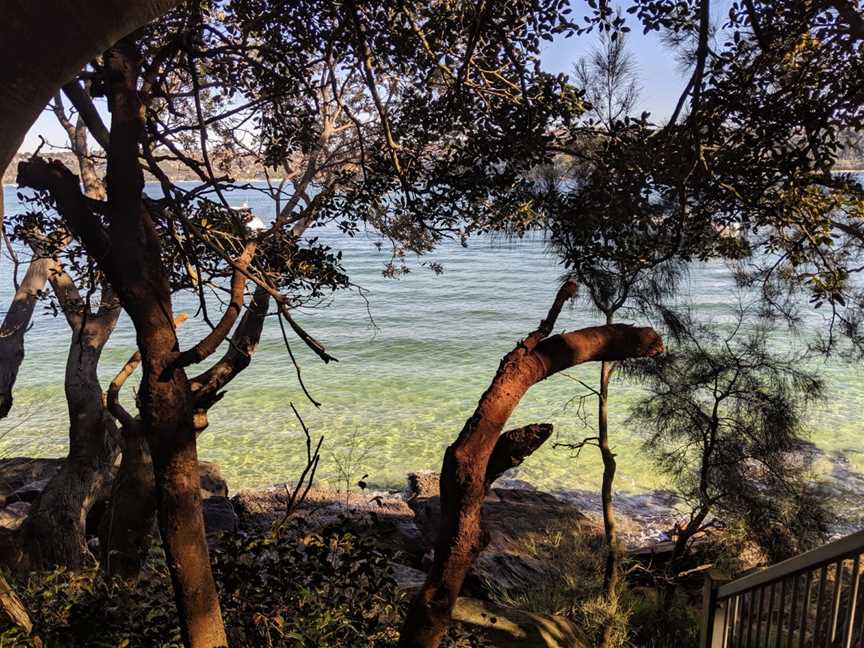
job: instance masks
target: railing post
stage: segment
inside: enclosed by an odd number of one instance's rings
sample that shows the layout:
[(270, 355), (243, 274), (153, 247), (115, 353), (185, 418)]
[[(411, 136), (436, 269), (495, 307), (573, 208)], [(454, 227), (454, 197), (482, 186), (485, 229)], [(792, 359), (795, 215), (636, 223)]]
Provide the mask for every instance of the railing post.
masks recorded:
[(706, 575), (703, 587), (703, 607), (702, 624), (700, 634), (700, 648), (725, 648), (724, 643), (727, 616), (726, 608), (732, 601), (728, 599), (718, 603), (717, 595), (719, 586), (729, 581), (729, 578), (717, 570), (711, 569)]

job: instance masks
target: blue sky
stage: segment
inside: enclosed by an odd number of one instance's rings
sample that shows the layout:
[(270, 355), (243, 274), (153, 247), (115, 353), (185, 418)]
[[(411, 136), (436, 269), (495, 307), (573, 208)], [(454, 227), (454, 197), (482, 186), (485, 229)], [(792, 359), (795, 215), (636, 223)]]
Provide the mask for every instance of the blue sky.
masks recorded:
[[(670, 115), (686, 81), (670, 51), (664, 49), (655, 32), (644, 36), (636, 24), (628, 36), (628, 44), (636, 64), (642, 90), (637, 112), (644, 110), (650, 112), (654, 121), (662, 121)], [(544, 65), (552, 72), (570, 72), (574, 63), (597, 46), (598, 40), (596, 33), (583, 36), (575, 36), (548, 44), (543, 53)], [(20, 150), (24, 152), (33, 151), (39, 144), (40, 134), (53, 144), (66, 143), (65, 134), (52, 113), (47, 111), (41, 114), (28, 133)]]

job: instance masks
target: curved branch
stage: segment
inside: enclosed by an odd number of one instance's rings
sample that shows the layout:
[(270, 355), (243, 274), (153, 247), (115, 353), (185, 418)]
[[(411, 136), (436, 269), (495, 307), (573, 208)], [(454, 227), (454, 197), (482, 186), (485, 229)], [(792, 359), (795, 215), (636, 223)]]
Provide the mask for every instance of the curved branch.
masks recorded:
[(76, 79), (62, 86), (62, 90), (72, 104), (76, 109), (86, 125), (90, 133), (101, 147), (107, 152), (109, 144), (109, 133), (90, 96)]
[(20, 186), (48, 192), (57, 205), (58, 211), (73, 233), (83, 242), (88, 252), (101, 264), (109, 263), (110, 243), (106, 232), (90, 208), (91, 201), (81, 193), (79, 178), (58, 160), (48, 161), (39, 157), (34, 157), (29, 160), (19, 162), (18, 169), (17, 182)]
[[(489, 486), (488, 478), (507, 462), (501, 459), (508, 454), (506, 447), (512, 440), (501, 441), (502, 429), (521, 398), (531, 386), (564, 369), (583, 362), (619, 360), (636, 357), (652, 357), (664, 351), (662, 340), (653, 329), (618, 324), (587, 328), (541, 339), (544, 331), (550, 331), (567, 296), (575, 287), (566, 283), (559, 292), (547, 317), (538, 329), (503, 358), (496, 375), (454, 443), (446, 450), (441, 473), (441, 525), (436, 543), (434, 560), (425, 584), (413, 601), (403, 626), (400, 646), (434, 648), (440, 644), (466, 575), (481, 547), (480, 511)], [(538, 434), (527, 447), (542, 443), (542, 434)], [(502, 444), (494, 463), (490, 460), (499, 442)]]
[(20, 285), (17, 290), (0, 327), (0, 420), (7, 416), (13, 404), (12, 392), (25, 354), (24, 345), (25, 334), (29, 327), (38, 296), (45, 288), (51, 268), (51, 259), (38, 258), (31, 261)]
[[(106, 396), (106, 409), (120, 422), (124, 429), (135, 424), (135, 419), (119, 402), (119, 393), (126, 381), (132, 374), (141, 362), (141, 355), (139, 351), (135, 351), (116, 375), (110, 384)], [(188, 319), (188, 315), (184, 313), (179, 313), (174, 318), (174, 323), (175, 327), (179, 326)]]
[(106, 0), (97, 3), (76, 1), (43, 3), (17, 2), (3, 2), (1, 10), (5, 18), (0, 27), (0, 59), (9, 63), (0, 69), (0, 121), (3, 125), (0, 135), (0, 173), (5, 170), (21, 143), (28, 129), (53, 95), (91, 60), (100, 54), (123, 36), (146, 24), (178, 4), (178, 0)]
[(235, 262), (231, 283), (231, 296), (230, 301), (220, 320), (209, 334), (200, 341), (193, 347), (181, 353), (168, 369), (169, 371), (199, 363), (214, 353), (229, 334), (237, 319), (243, 307), (243, 299), (246, 281), (245, 273), (254, 255), (257, 244), (253, 241), (247, 243), (242, 254)]
[(110, 384), (106, 396), (106, 409), (114, 416), (124, 429), (127, 429), (134, 425), (135, 419), (119, 402), (119, 393), (126, 381), (132, 374), (140, 363), (141, 359), (141, 355), (139, 351), (135, 351), (120, 370)]
[(255, 291), (248, 307), (235, 331), (228, 349), (222, 357), (206, 371), (190, 380), (190, 388), (195, 395), (196, 407), (206, 409), (210, 406), (213, 396), (249, 365), (258, 345), (270, 302), (270, 295), (259, 286)]

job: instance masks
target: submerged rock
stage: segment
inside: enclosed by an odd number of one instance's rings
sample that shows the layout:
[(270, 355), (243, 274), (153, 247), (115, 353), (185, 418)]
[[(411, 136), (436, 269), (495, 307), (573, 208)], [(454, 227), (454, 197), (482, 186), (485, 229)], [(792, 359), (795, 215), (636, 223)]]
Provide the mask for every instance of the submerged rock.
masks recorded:
[(205, 499), (211, 497), (222, 497), (226, 498), (230, 495), (227, 483), (221, 473), (220, 467), (217, 463), (203, 460), (199, 462), (199, 474), (201, 485), (201, 496)]

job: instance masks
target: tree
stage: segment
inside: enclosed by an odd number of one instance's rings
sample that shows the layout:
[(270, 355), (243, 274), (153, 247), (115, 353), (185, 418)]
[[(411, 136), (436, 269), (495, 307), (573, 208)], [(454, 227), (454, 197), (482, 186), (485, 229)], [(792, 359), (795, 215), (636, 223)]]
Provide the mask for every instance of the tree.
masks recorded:
[[(234, 100), (228, 89), (239, 87), (249, 101), (243, 104), (264, 144), (261, 159), (271, 167), (312, 151), (321, 133), (306, 111), (320, 108), (319, 86), (307, 84), (309, 69), (318, 71), (328, 87), (341, 84), (350, 69), (358, 70), (371, 111), (352, 113), (354, 107), (336, 91), (326, 99), (360, 131), (361, 161), (346, 164), (350, 173), (336, 173), (338, 191), (299, 196), (339, 220), (344, 230), (353, 232), (357, 222), (369, 222), (390, 238), (420, 252), (429, 248), (491, 195), (507, 193), (522, 168), (531, 164), (547, 129), (548, 101), (554, 108), (560, 79), (531, 71), (519, 54), (521, 48), (536, 47), (535, 29), (550, 29), (556, 15), (553, 4), (520, 3), (502, 16), (474, 15), (474, 6), (418, 7), (367, 5), (293, 7), (232, 3), (222, 30), (208, 22), (221, 15), (194, 7), (169, 18), (167, 34), (142, 56), (130, 39), (110, 49), (94, 67), (97, 88), (106, 92), (112, 116), (107, 157), (107, 200), (90, 202), (78, 192), (78, 179), (61, 164), (36, 158), (19, 166), (19, 183), (49, 194), (61, 219), (97, 263), (134, 322), (143, 372), (138, 404), (155, 473), (159, 523), (178, 602), (184, 641), (194, 647), (225, 643), (201, 523), (195, 437), (206, 423), (207, 408), (219, 398), (226, 363), (218, 364), (189, 381), (184, 369), (208, 358), (229, 335), (244, 308), (244, 290), (247, 279), (273, 300), (280, 318), (326, 362), (333, 357), (290, 316), (296, 302), (281, 290), (297, 279), (296, 267), (332, 268), (332, 258), (324, 251), (298, 265), (292, 227), (306, 220), (295, 199), (280, 210), (272, 225), (259, 233), (249, 232), (223, 195), (231, 176), (219, 174), (209, 143), (220, 121), (244, 111), (230, 109), (211, 118), (204, 113)], [(178, 348), (171, 307), (172, 278), (201, 292), (206, 282), (230, 281), (228, 305), (208, 335), (185, 352)], [(178, 159), (198, 173), (202, 185), (188, 192), (170, 184), (159, 168), (164, 159)], [(165, 197), (158, 201), (144, 197), (140, 155), (163, 185)], [(190, 156), (175, 143), (196, 141), (196, 156)], [(235, 368), (244, 362), (242, 353), (222, 357)], [(467, 39), (452, 30), (454, 23), (473, 30)], [(224, 95), (211, 91), (211, 80), (223, 81)], [(324, 282), (341, 282), (338, 276), (322, 271)], [(441, 51), (463, 65), (450, 68)], [(311, 171), (315, 180), (326, 175), (326, 167)], [(439, 117), (436, 123), (419, 119), (428, 113)], [(361, 119), (375, 116), (367, 130)]]
[[(100, 490), (107, 483), (118, 451), (116, 425), (105, 408), (97, 373), (99, 358), (120, 314), (120, 306), (111, 290), (93, 270), (92, 264), (83, 270), (77, 280), (65, 270), (62, 255), (69, 242), (69, 231), (54, 227), (35, 210), (7, 222), (13, 240), (31, 248), (33, 256), (6, 319), (14, 321), (0, 344), (3, 372), (0, 380), (3, 402), (0, 412), (5, 417), (12, 405), (12, 390), (24, 351), (24, 338), (36, 298), (46, 283), (52, 286), (55, 309), (64, 315), (72, 332), (64, 384), (70, 424), (70, 440), (68, 456), (60, 470), (48, 483), (31, 507), (29, 514), (18, 533), (17, 551), (9, 551), (3, 559), (19, 568), (39, 569), (60, 565), (79, 568), (86, 557), (85, 532), (86, 518)], [(85, 195), (94, 199), (105, 198), (104, 186), (96, 173), (87, 138), (87, 131), (80, 114), (73, 125), (59, 92), (52, 101), (53, 111), (66, 131), (83, 179)], [(75, 266), (75, 251), (70, 251), (70, 259)], [(21, 293), (27, 293), (26, 301), (18, 301)]]
[[(575, 80), (589, 103), (583, 117), (561, 136), (556, 182), (542, 184), (539, 202), (544, 207), (551, 246), (563, 265), (568, 277), (581, 288), (584, 300), (610, 325), (623, 313), (637, 318), (646, 316), (675, 291), (686, 261), (693, 255), (708, 256), (713, 232), (702, 224), (689, 221), (688, 212), (686, 146), (678, 131), (660, 129), (648, 122), (648, 115), (632, 116), (639, 92), (631, 58), (627, 51), (625, 34), (601, 34), (600, 48), (575, 67)], [(600, 490), (607, 555), (604, 572), (605, 603), (614, 609), (618, 602), (622, 551), (617, 536), (613, 503), (614, 480), (617, 467), (608, 427), (609, 386), (616, 364), (605, 361), (601, 363), (598, 388), (585, 385), (597, 400), (597, 434), (577, 442), (556, 444), (580, 452), (587, 444), (599, 448), (604, 471)], [(600, 645), (607, 646), (611, 640), (612, 625), (606, 623)]]
[(799, 458), (806, 440), (805, 418), (809, 408), (824, 397), (823, 382), (806, 369), (807, 354), (775, 351), (770, 335), (772, 323), (753, 315), (752, 309), (740, 305), (731, 322), (699, 323), (686, 312), (682, 318), (668, 312), (673, 323), (670, 350), (654, 363), (633, 363), (631, 374), (644, 385), (648, 393), (634, 406), (629, 422), (648, 431), (645, 449), (674, 485), (687, 514), (673, 528), (674, 548), (669, 562), (663, 600), (665, 611), (670, 611), (676, 580), (695, 536), (710, 528), (740, 524), (751, 539), (763, 548), (771, 561), (783, 560), (823, 542), (828, 534), (830, 514), (810, 481), (807, 464)]
[[(663, 343), (653, 329), (614, 324), (551, 335), (562, 307), (575, 293), (576, 285), (569, 281), (560, 288), (547, 315), (540, 325), (502, 359), (496, 374), (454, 443), (446, 449), (441, 472), (441, 528), (435, 544), (435, 555), (425, 584), (413, 600), (402, 629), (399, 645), (433, 648), (439, 645), (446, 631), (451, 613), (469, 568), (482, 547), (480, 514), (482, 503), (492, 482), (501, 472), (498, 455), (510, 456), (510, 435), (502, 435), (503, 428), (521, 398), (531, 386), (558, 372), (580, 363), (594, 361), (612, 361), (635, 357), (654, 357), (663, 351)], [(540, 437), (519, 453), (520, 461), (542, 444), (546, 437)]]
[(667, 32), (692, 52), (693, 72), (679, 107), (690, 97), (690, 107), (681, 125), (694, 133), (694, 148), (699, 164), (690, 184), (695, 198), (691, 216), (737, 235), (725, 244), (747, 262), (750, 285), (762, 288), (766, 308), (784, 314), (791, 323), (796, 319), (795, 295), (807, 295), (815, 307), (827, 306), (831, 311), (822, 351), (833, 351), (844, 337), (860, 350), (861, 297), (851, 278), (860, 270), (855, 258), (861, 246), (862, 186), (852, 177), (832, 173), (847, 132), (860, 129), (864, 115), (862, 100), (861, 10), (846, 1), (807, 2), (803, 1), (733, 3), (723, 28), (715, 31), (720, 42), (709, 44), (711, 2), (705, 0), (685, 6), (678, 3), (637, 1), (629, 9), (647, 30)]

